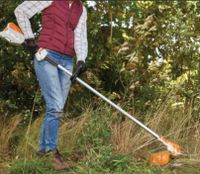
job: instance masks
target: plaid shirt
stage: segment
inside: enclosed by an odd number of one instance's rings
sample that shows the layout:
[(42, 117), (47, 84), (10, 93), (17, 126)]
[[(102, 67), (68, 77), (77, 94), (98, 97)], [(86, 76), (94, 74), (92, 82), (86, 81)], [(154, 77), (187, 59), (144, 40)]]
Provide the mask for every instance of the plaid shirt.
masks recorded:
[[(34, 38), (34, 35), (32, 30), (30, 21), (29, 19), (34, 16), (34, 15), (43, 11), (43, 10), (51, 5), (53, 1), (25, 1), (17, 7), (14, 12), (17, 19), (19, 25), (24, 34), (26, 39), (30, 38)], [(87, 12), (85, 7), (83, 7), (83, 12), (80, 18), (77, 26), (74, 32), (75, 34), (75, 36), (74, 41), (75, 39), (74, 47), (78, 62), (80, 60), (85, 61), (86, 58), (88, 53), (88, 49), (87, 32), (87, 23), (86, 25), (87, 17)]]

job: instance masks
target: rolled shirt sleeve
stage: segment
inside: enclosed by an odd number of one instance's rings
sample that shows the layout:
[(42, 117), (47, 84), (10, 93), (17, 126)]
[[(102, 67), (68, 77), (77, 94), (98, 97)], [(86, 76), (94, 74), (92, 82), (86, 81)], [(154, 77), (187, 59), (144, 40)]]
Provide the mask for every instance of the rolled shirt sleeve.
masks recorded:
[(84, 61), (85, 63), (85, 60), (88, 54), (88, 48), (87, 31), (87, 12), (85, 7), (83, 7), (83, 11), (78, 23), (78, 24), (75, 30), (75, 36), (74, 40), (75, 40), (74, 44), (75, 54), (76, 52), (77, 61)]
[(14, 12), (17, 20), (18, 24), (23, 32), (26, 39), (33, 38), (34, 38), (34, 35), (31, 27), (30, 18), (34, 16), (37, 13), (39, 13), (44, 9), (51, 5), (53, 1), (25, 1), (18, 6), (17, 7)]

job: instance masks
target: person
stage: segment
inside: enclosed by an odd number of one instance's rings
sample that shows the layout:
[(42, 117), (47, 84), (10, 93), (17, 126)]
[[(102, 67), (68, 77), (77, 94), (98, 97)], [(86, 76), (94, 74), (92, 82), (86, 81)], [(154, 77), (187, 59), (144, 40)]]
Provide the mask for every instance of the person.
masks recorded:
[[(39, 146), (38, 154), (41, 155), (48, 153), (52, 154), (51, 162), (55, 169), (61, 170), (70, 168), (69, 164), (61, 159), (61, 156), (57, 149), (58, 139), (58, 131), (60, 124), (60, 119), (62, 118), (64, 106), (66, 102), (71, 83), (78, 76), (86, 70), (85, 62), (88, 52), (87, 29), (87, 12), (85, 7), (81, 4), (80, 0), (53, 0), (51, 1), (25, 1), (19, 5), (17, 7), (14, 12), (19, 26), (24, 34), (25, 38), (24, 44), (29, 51), (34, 54), (40, 49), (46, 49), (48, 52), (48, 57), (64, 67), (71, 72), (73, 72), (73, 64), (75, 54), (77, 58), (76, 68), (71, 78), (56, 67), (47, 62), (45, 59), (40, 61), (35, 57), (34, 62), (34, 67), (39, 84), (46, 103), (46, 113), (41, 128)], [(42, 12), (42, 20), (41, 31), (37, 40), (35, 37), (31, 27), (30, 19), (36, 14)]]

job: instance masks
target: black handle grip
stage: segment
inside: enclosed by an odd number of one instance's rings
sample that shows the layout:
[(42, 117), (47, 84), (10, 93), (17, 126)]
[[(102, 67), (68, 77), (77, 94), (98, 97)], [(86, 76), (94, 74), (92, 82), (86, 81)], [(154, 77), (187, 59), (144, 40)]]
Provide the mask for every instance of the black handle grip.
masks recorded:
[(58, 64), (54, 61), (48, 57), (45, 57), (46, 62), (47, 61), (54, 66), (58, 66)]

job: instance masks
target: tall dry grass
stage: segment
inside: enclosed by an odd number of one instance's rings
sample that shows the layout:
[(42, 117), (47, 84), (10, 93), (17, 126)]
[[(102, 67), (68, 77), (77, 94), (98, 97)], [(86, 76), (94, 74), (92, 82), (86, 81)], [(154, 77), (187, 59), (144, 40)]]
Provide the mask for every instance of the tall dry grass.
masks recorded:
[[(187, 155), (192, 158), (196, 157), (200, 159), (200, 123), (196, 118), (200, 116), (197, 111), (195, 116), (193, 111), (194, 111), (198, 104), (195, 105), (192, 100), (186, 107), (183, 103), (177, 105), (175, 96), (170, 93), (166, 98), (165, 102), (158, 104), (154, 112), (150, 112), (144, 116), (145, 120), (144, 124), (145, 124), (150, 128), (160, 135), (164, 135), (168, 139), (182, 146), (185, 153), (193, 155)], [(112, 140), (114, 147), (114, 151), (116, 152), (132, 154), (144, 158), (152, 152), (164, 149), (164, 146), (157, 142), (152, 136), (147, 133), (141, 128), (131, 121), (127, 119), (121, 123), (114, 123), (112, 126)]]
[[(146, 158), (150, 153), (166, 148), (158, 142), (150, 135), (144, 131), (144, 130), (128, 119), (124, 121), (119, 121), (122, 119), (118, 119), (120, 114), (110, 107), (105, 108), (105, 105), (100, 104), (99, 109), (94, 111), (91, 107), (86, 107), (84, 113), (77, 118), (71, 119), (67, 119), (67, 117), (63, 120), (59, 132), (59, 147), (63, 153), (70, 153), (80, 145), (78, 143), (80, 138), (84, 138), (85, 129), (91, 121), (95, 118), (93, 112), (100, 112), (97, 114), (102, 114), (102, 121), (106, 114), (101, 112), (104, 110), (109, 110), (111, 119), (112, 121), (105, 122), (110, 129), (111, 133), (111, 141), (113, 145), (113, 149), (114, 153), (124, 153), (131, 154), (135, 157), (140, 158)], [(192, 101), (186, 106), (183, 104), (176, 104), (176, 97), (171, 92), (163, 102), (157, 103), (157, 105), (153, 111), (149, 111), (147, 115), (140, 116), (146, 125), (157, 133), (178, 144), (181, 145), (186, 153), (199, 154), (200, 144), (199, 138), (200, 134), (200, 122), (196, 120), (198, 116), (194, 116), (194, 107), (198, 106)], [(24, 137), (18, 146), (17, 152), (17, 156), (27, 159), (32, 159), (35, 155), (38, 147), (39, 133), (43, 117), (40, 117), (32, 123), (30, 121), (29, 129), (26, 130), (22, 136)], [(16, 126), (20, 121), (16, 118), (10, 124), (11, 129), (8, 133), (4, 129), (4, 136), (7, 134), (6, 138), (12, 136), (12, 132), (15, 130)], [(7, 143), (5, 143), (4, 147), (8, 147)], [(85, 148), (87, 148), (87, 144), (85, 144)], [(7, 140), (2, 142), (8, 142)], [(191, 156), (192, 159), (195, 156)]]
[[(59, 149), (64, 153), (68, 153), (72, 151), (76, 146), (80, 135), (86, 123), (91, 115), (91, 109), (87, 109), (84, 113), (77, 118), (73, 119), (67, 119), (67, 117), (66, 117), (62, 120), (61, 121), (61, 126), (59, 129)], [(18, 157), (22, 157), (25, 159), (30, 159), (34, 158), (38, 149), (39, 138), (40, 130), (41, 125), (43, 120), (43, 116), (41, 116), (32, 123), (30, 123), (29, 127), (24, 133), (24, 137), (23, 139), (18, 146), (17, 153)]]
[(11, 118), (13, 119), (6, 120), (8, 119), (2, 120), (1, 119), (0, 126), (0, 131), (1, 129), (0, 138), (0, 163), (5, 161), (10, 155), (11, 151), (12, 152), (10, 148), (11, 148), (12, 145), (11, 142), (10, 142), (13, 137), (14, 134), (16, 134), (17, 127), (21, 121), (22, 120), (21, 115), (17, 115), (13, 117)]

